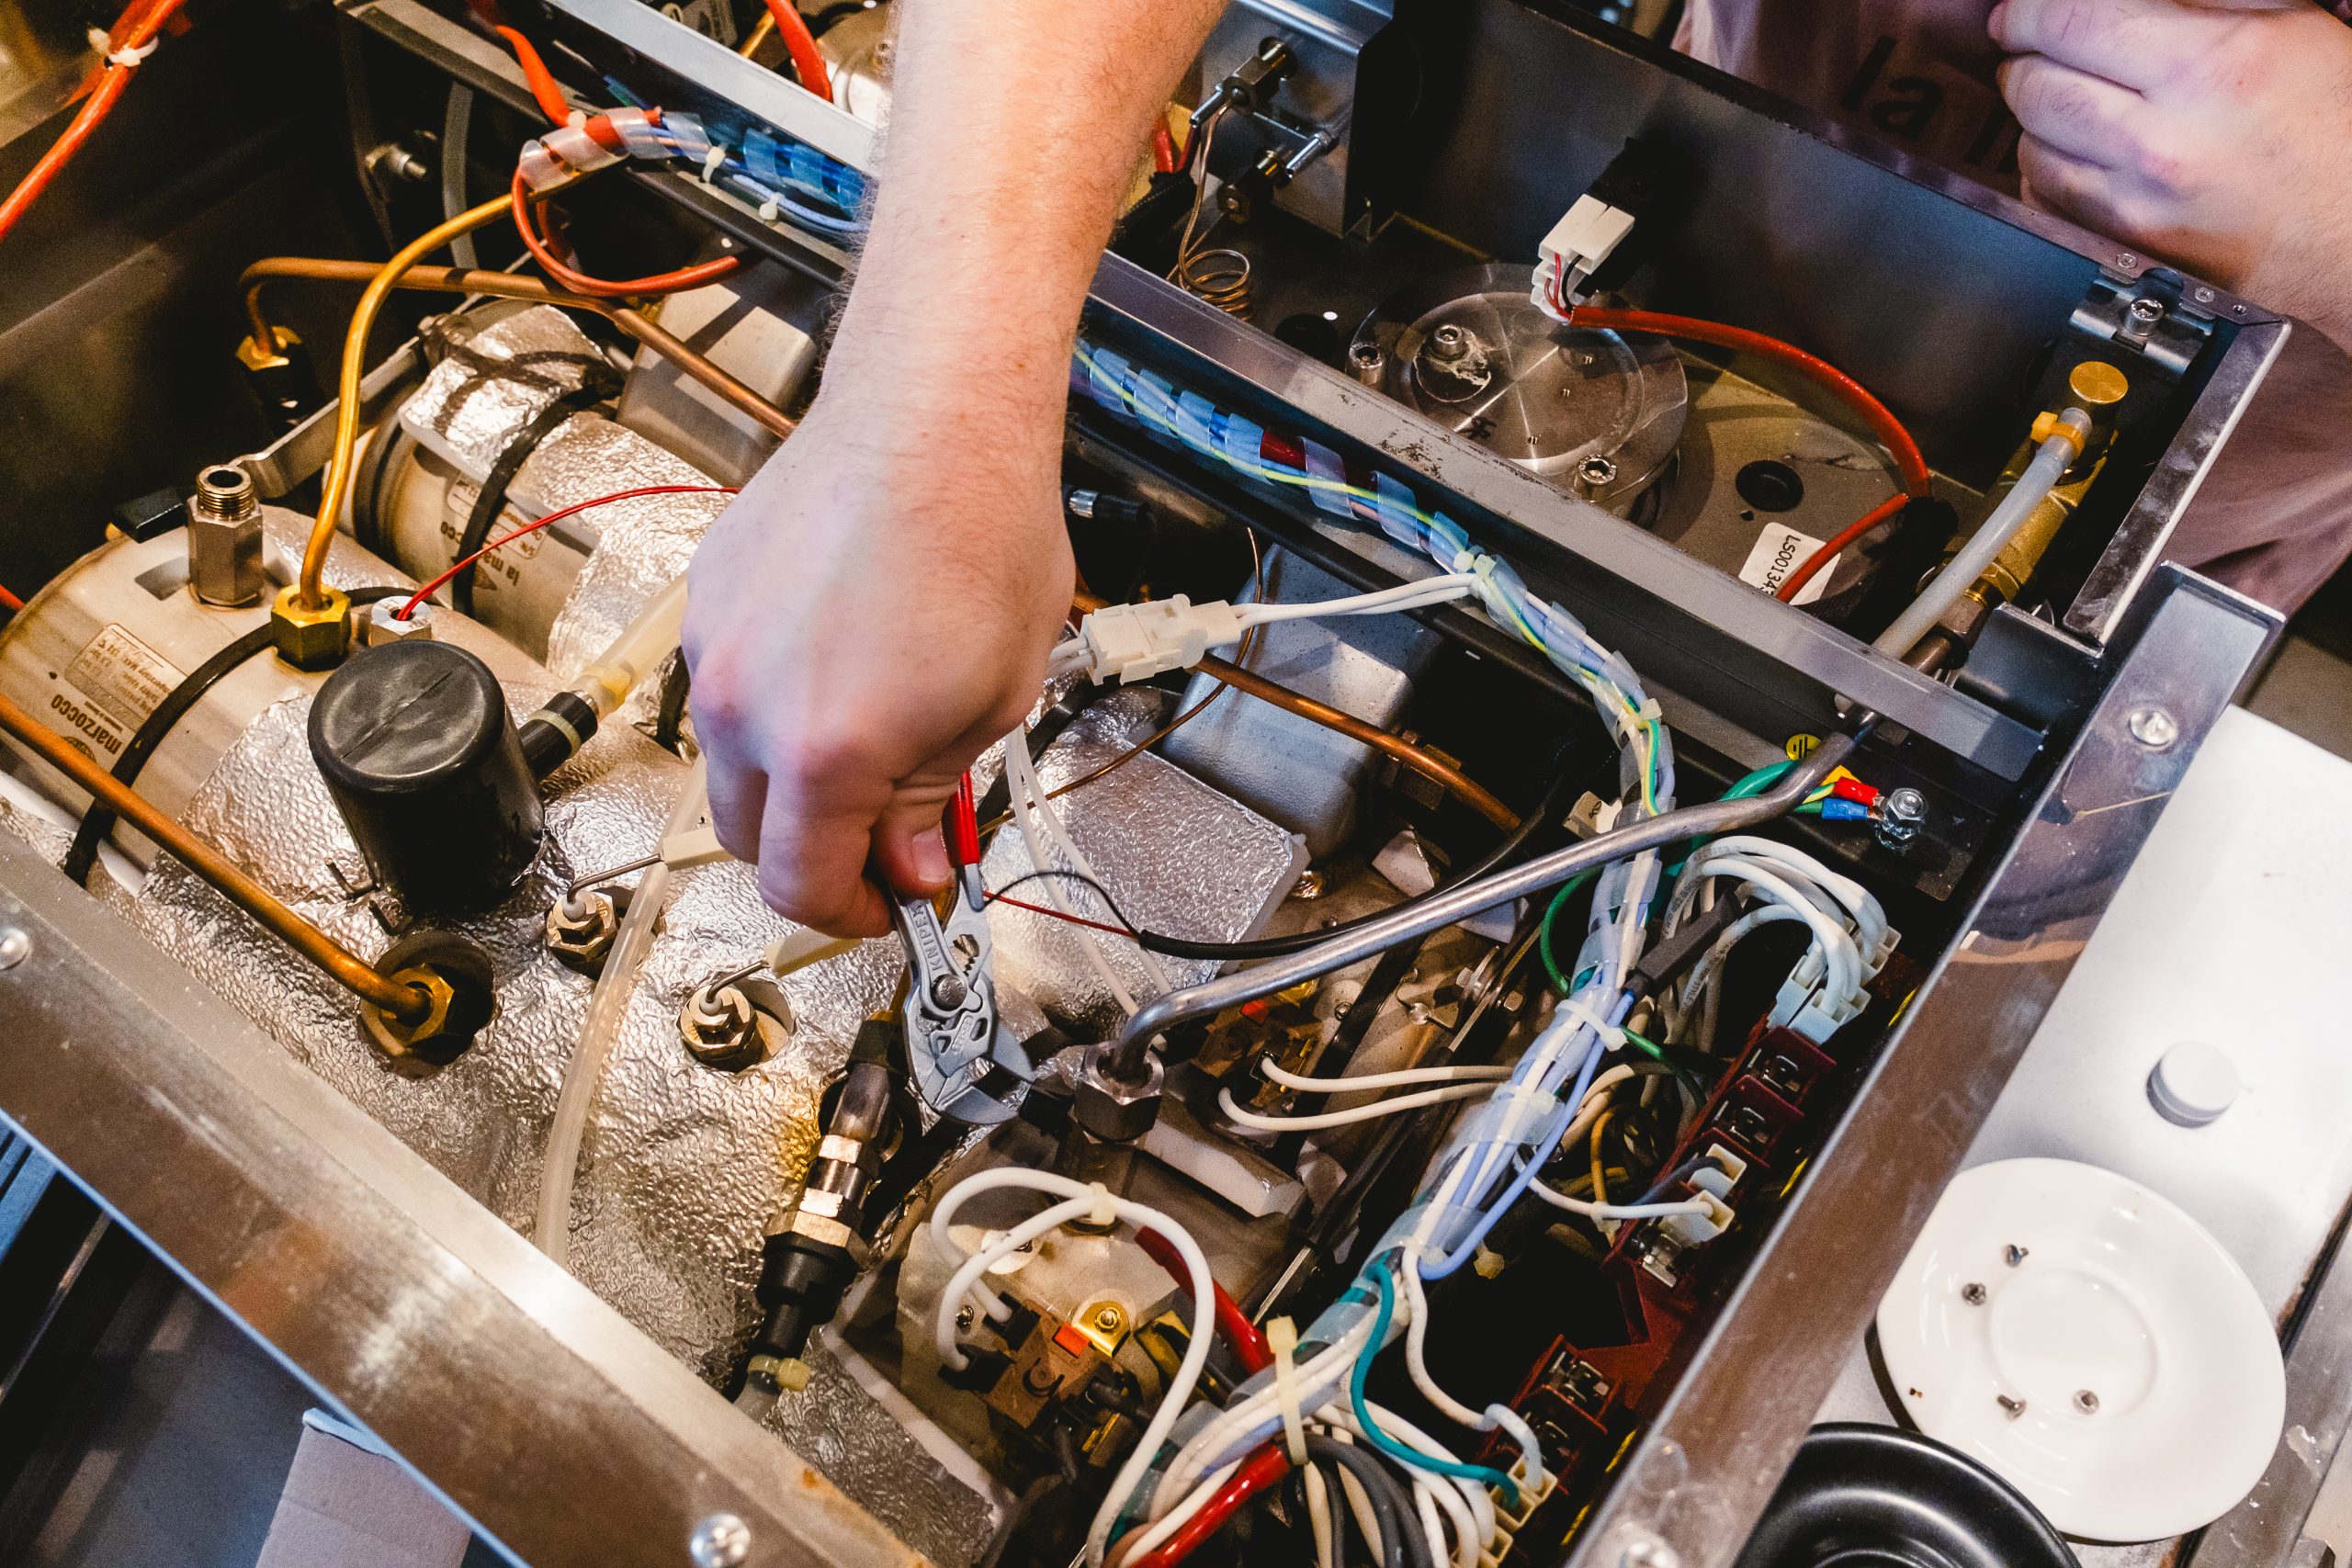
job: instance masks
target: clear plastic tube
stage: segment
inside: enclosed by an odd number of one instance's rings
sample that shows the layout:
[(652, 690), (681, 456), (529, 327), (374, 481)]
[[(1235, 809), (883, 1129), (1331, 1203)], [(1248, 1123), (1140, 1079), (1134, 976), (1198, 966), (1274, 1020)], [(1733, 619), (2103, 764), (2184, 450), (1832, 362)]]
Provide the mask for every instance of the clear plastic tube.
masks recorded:
[[(1936, 626), (1944, 613), (1981, 575), (2052, 491), (2081, 450), (2076, 439), (2062, 433), (2046, 438), (2032, 461), (1998, 506), (1917, 599), (1872, 644), (1880, 651), (1898, 660), (1904, 657)], [(2090, 422), (2077, 411), (2069, 411), (2063, 420), (2077, 436), (2087, 433)]]
[(687, 602), (687, 581), (683, 574), (667, 584), (646, 604), (636, 617), (598, 658), (587, 666), (570, 689), (594, 708), (600, 720), (615, 712), (636, 686), (679, 646)]
[[(533, 1235), (538, 1248), (560, 1266), (567, 1262), (571, 1202), (584, 1134), (595, 1092), (652, 939), (668, 892), (669, 868), (659, 862), (644, 872), (597, 982), (559, 1094), (542, 1168)], [(699, 761), (686, 779), (664, 832), (664, 839), (693, 828), (706, 810), (707, 780)]]

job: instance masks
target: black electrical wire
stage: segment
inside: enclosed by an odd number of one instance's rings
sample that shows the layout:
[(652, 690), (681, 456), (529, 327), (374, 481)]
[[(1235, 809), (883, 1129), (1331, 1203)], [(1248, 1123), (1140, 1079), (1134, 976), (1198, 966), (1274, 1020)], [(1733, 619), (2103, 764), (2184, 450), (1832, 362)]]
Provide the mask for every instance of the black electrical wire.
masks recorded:
[[(209, 689), (250, 659), (275, 647), (271, 628), (266, 622), (235, 639), (208, 659), (165, 695), (131, 737), (111, 770), (115, 779), (131, 786), (161, 742)], [(95, 799), (85, 814), (60, 868), (77, 885), (84, 885), (96, 864), (99, 847), (116, 823), (116, 813)], [(348, 590), (351, 604), (358, 605), (407, 595), (413, 590), (397, 585)]]
[(583, 385), (553, 400), (501, 449), (479, 488), (453, 556), (461, 565), (447, 585), (452, 605), (461, 614), (472, 616), (475, 576), (491, 531), (505, 505), (509, 487), (524, 464), (548, 437), (577, 413), (594, 408), (612, 395), (614, 378), (608, 371), (603, 376), (583, 375)]
[(1419, 1529), (1419, 1519), (1397, 1480), (1370, 1450), (1344, 1443), (1319, 1432), (1308, 1431), (1304, 1441), (1310, 1461), (1345, 1468), (1358, 1480), (1380, 1528), (1382, 1568), (1434, 1568), (1428, 1539)]

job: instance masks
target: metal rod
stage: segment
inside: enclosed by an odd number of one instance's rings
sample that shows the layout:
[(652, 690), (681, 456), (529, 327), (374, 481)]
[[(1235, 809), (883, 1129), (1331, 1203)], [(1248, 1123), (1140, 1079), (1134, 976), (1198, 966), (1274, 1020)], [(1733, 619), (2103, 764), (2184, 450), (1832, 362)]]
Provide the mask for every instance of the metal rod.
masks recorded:
[(0, 695), (0, 727), (190, 869), (336, 982), (403, 1023), (414, 1023), (426, 1016), (431, 1002), (420, 989), (385, 976), (300, 917), (228, 859), (6, 697)]
[[(418, 265), (403, 273), (393, 287), (410, 290), (514, 299), (593, 311), (606, 318), (628, 335), (678, 366), (680, 369), (780, 439), (794, 434), (797, 422), (717, 364), (636, 309), (618, 302), (567, 293), (532, 276), (482, 269)], [(274, 344), (273, 327), (260, 302), (263, 288), (271, 279), (288, 278), (366, 284), (381, 269), (372, 264), (309, 257), (265, 257), (247, 267), (239, 281), (256, 344)]]
[(658, 850), (653, 853), (620, 865), (590, 873), (571, 882), (566, 889), (569, 895), (575, 896), (587, 889), (633, 873), (644, 870), (662, 863), (664, 857)]
[(1395, 908), (1390, 914), (1318, 946), (1155, 998), (1128, 1018), (1105, 1065), (1106, 1071), (1131, 1084), (1146, 1077), (1150, 1043), (1165, 1031), (1363, 961), (1393, 946), (1634, 854), (1684, 840), (1741, 831), (1784, 814), (1802, 802), (1855, 748), (1853, 734), (1829, 735), (1770, 790), (1750, 797), (1709, 803), (1663, 814), (1596, 836), (1473, 883), (1447, 888)]

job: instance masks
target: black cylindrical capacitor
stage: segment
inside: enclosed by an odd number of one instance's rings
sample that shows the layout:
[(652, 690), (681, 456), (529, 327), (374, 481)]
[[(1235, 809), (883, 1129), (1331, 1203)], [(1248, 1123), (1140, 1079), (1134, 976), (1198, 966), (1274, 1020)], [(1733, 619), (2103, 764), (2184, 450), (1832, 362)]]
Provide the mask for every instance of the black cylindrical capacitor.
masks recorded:
[(394, 891), (411, 912), (420, 915), (480, 909), (495, 904), (508, 892), (537, 853), (544, 826), (541, 804), (496, 677), (477, 656), (447, 644), (420, 639), (385, 644), (349, 660), (324, 682), (313, 702), (309, 726), (310, 747), (335, 804), (378, 881)]

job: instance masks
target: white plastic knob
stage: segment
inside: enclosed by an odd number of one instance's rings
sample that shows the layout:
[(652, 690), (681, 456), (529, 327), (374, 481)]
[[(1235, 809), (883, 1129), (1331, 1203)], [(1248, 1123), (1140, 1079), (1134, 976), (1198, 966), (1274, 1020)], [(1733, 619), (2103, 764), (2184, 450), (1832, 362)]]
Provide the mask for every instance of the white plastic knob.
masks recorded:
[(2233, 1060), (2220, 1048), (2199, 1040), (2177, 1043), (2158, 1061), (2148, 1080), (2149, 1098), (2160, 1114), (2184, 1127), (2199, 1127), (2211, 1122), (2229, 1109), (2244, 1088)]

